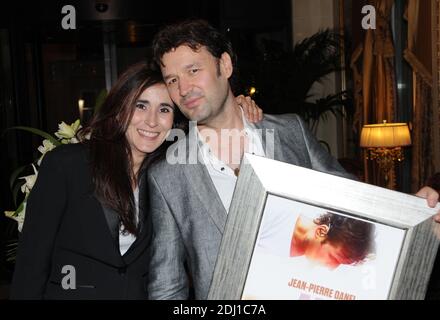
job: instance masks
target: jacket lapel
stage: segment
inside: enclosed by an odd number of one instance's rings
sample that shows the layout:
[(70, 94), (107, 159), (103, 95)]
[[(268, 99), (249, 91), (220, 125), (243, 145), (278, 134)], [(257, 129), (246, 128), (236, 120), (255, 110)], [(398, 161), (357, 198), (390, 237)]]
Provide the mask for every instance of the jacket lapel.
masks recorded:
[(204, 206), (210, 217), (222, 235), (226, 223), (227, 213), (223, 205), (211, 178), (204, 164), (198, 164), (192, 164), (183, 166), (186, 179), (191, 182), (189, 184), (192, 190), (192, 194), (197, 196), (199, 200)]
[(146, 249), (151, 238), (151, 225), (148, 214), (147, 209), (147, 203), (148, 191), (146, 187), (146, 176), (144, 171), (140, 177), (139, 194), (139, 233), (135, 241), (128, 250), (122, 258), (123, 258), (126, 264), (130, 264)]
[(143, 252), (147, 245), (142, 245), (147, 236), (151, 235), (150, 224), (146, 223), (145, 212), (146, 214), (145, 208), (146, 194), (145, 185), (143, 177), (141, 179), (141, 184), (139, 188), (139, 227), (140, 229), (139, 234), (134, 243), (130, 246), (125, 255), (121, 256), (119, 246), (119, 216), (114, 210), (106, 206), (103, 201), (97, 200), (100, 202), (108, 229), (110, 233), (113, 247), (116, 255), (119, 259), (120, 265), (132, 263), (135, 260), (139, 253)]
[(292, 134), (288, 127), (282, 127), (274, 121), (270, 121), (269, 117), (265, 115), (262, 121), (254, 124), (256, 128), (262, 130), (262, 144), (265, 151), (267, 157), (278, 161), (287, 162), (291, 164), (299, 165), (301, 163), (292, 148), (283, 148), (284, 145), (292, 142), (284, 142), (287, 140), (280, 134), (284, 131), (286, 131), (285, 135)]
[(139, 222), (138, 220), (139, 226), (139, 233), (143, 233), (145, 225), (146, 204), (147, 191), (146, 188), (146, 178), (145, 171), (144, 169), (139, 178), (139, 204), (138, 202), (139, 210), (139, 218), (138, 216)]
[(119, 217), (117, 213), (112, 209), (106, 206), (104, 202), (100, 200), (97, 196), (93, 196), (100, 205), (104, 219), (105, 223), (103, 230), (108, 230), (109, 232), (108, 234), (109, 236), (106, 241), (111, 247), (112, 256), (110, 261), (113, 261), (112, 265), (116, 267), (120, 267), (124, 265), (124, 262), (120, 254), (119, 243)]
[[(192, 189), (192, 194), (196, 195), (204, 206), (210, 217), (219, 230), (222, 234), (227, 221), (227, 213), (223, 205), (207, 169), (204, 164), (199, 162), (195, 164), (182, 165), (186, 178), (190, 181), (189, 185)], [(264, 118), (261, 122), (254, 124), (256, 128), (261, 130), (261, 137), (263, 147), (267, 156), (275, 160), (286, 162), (286, 158), (283, 151), (279, 128), (276, 125)], [(190, 139), (198, 139), (195, 132), (196, 131), (192, 130), (187, 134), (186, 145), (186, 150), (190, 150)], [(189, 156), (190, 152), (187, 152), (187, 161), (189, 161)], [(199, 157), (201, 156), (198, 147), (197, 152)], [(193, 140), (192, 143), (198, 144)], [(291, 160), (291, 163), (296, 162)]]
[[(198, 145), (197, 131), (193, 127), (188, 133), (185, 140), (186, 146), (186, 158), (187, 164), (181, 165), (183, 171), (186, 179), (187, 179), (189, 187), (192, 189), (190, 194), (196, 196), (206, 209), (206, 211), (222, 235), (226, 223), (227, 213), (218, 194), (213, 182), (205, 165), (198, 160), (203, 158), (200, 152)], [(194, 155), (198, 157), (194, 160)]]
[(279, 132), (274, 126), (271, 126), (269, 122), (263, 117), (263, 120), (253, 125), (259, 130), (261, 130), (261, 134), (262, 144), (264, 150), (267, 158), (268, 158), (280, 161), (284, 161), (284, 155), (281, 147), (281, 143), (280, 139)]
[(119, 235), (119, 217), (117, 213), (112, 209), (106, 206), (104, 202), (99, 200), (99, 198), (95, 197), (100, 203), (104, 214), (105, 220), (107, 222), (107, 226), (114, 243), (118, 244), (119, 243), (118, 239)]

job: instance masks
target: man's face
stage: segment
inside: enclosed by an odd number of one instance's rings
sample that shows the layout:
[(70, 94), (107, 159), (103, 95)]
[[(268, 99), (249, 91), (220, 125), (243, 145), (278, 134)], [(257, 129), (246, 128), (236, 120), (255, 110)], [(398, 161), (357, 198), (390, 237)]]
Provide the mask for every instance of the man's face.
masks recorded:
[(203, 45), (196, 52), (187, 46), (183, 45), (163, 55), (161, 70), (171, 98), (179, 107), (183, 114), (191, 120), (196, 121), (200, 124), (207, 124), (222, 112), (230, 89), (228, 79), (232, 73), (232, 64), (228, 54), (224, 53), (220, 59), (215, 58)]
[(346, 258), (345, 258), (343, 253), (343, 249), (341, 245), (337, 246), (329, 243), (323, 243), (319, 241), (310, 241), (309, 245), (304, 254), (307, 258), (314, 261), (319, 264), (328, 267), (326, 268), (334, 269), (338, 267), (342, 264), (349, 264), (353, 263)]

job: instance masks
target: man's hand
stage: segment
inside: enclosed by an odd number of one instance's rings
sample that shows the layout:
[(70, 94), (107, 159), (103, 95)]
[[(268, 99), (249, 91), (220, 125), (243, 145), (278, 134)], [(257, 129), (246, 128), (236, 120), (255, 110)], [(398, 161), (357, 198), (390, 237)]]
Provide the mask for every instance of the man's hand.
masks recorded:
[(237, 104), (241, 106), (244, 112), (244, 114), (247, 120), (254, 123), (261, 121), (263, 117), (263, 113), (262, 109), (257, 106), (254, 100), (252, 100), (249, 96), (247, 97), (241, 95), (236, 97), (236, 100)]
[[(438, 192), (433, 189), (429, 187), (425, 186), (426, 187), (421, 188), (415, 195), (419, 197), (424, 198), (426, 199), (429, 207), (434, 208), (437, 204), (439, 199), (439, 195)], [(440, 223), (440, 211), (434, 216), (434, 220), (439, 223)]]

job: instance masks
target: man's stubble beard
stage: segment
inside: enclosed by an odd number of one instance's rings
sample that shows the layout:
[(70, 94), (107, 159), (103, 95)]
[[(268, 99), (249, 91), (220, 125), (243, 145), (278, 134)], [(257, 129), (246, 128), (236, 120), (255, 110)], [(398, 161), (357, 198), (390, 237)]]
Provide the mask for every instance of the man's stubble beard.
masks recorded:
[(225, 112), (226, 107), (226, 103), (228, 95), (226, 94), (223, 99), (222, 99), (219, 107), (215, 109), (213, 108), (205, 107), (205, 110), (211, 110), (210, 114), (205, 115), (196, 120), (199, 125), (205, 125), (209, 126), (213, 121)]
[[(218, 108), (213, 108), (212, 105), (213, 102), (207, 101), (205, 101), (206, 105), (205, 106), (201, 106), (197, 107), (200, 108), (204, 109), (199, 113), (201, 113), (199, 116), (195, 117), (190, 117), (189, 115), (185, 115), (192, 121), (196, 121), (198, 125), (206, 125), (208, 126), (225, 111), (226, 107), (226, 103), (229, 95), (229, 86), (227, 83), (226, 88), (223, 88), (224, 92), (223, 98), (220, 101)], [(205, 112), (205, 114), (202, 113)], [(206, 111), (209, 110), (208, 112)]]
[[(201, 115), (201, 117), (190, 117), (190, 115), (184, 113), (186, 117), (192, 121), (196, 121), (198, 125), (207, 125), (207, 126), (223, 112), (224, 112), (226, 106), (226, 102), (228, 98), (230, 89), (229, 81), (227, 81), (226, 87), (222, 89), (225, 91), (223, 99), (221, 101), (219, 108), (215, 109), (216, 111), (212, 114), (205, 115)], [(206, 103), (206, 107), (200, 106), (205, 110), (203, 111), (210, 110), (214, 110), (214, 108), (209, 108), (210, 104), (210, 103), (207, 99)], [(217, 77), (219, 78), (221, 75), (220, 64), (218, 60), (217, 62)], [(203, 97), (206, 98), (206, 96)]]

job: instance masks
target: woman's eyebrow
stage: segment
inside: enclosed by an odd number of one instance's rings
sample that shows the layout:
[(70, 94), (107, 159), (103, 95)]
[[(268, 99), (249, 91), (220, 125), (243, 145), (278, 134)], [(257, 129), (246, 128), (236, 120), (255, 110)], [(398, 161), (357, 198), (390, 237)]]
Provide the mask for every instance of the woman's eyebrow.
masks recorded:
[(169, 107), (174, 109), (174, 105), (167, 103), (161, 103), (160, 106), (163, 107)]
[[(171, 104), (164, 102), (159, 104), (160, 107), (168, 107), (174, 109), (174, 104)], [(150, 101), (149, 100), (139, 99), (135, 102), (138, 103), (142, 103), (148, 105), (150, 105)]]

